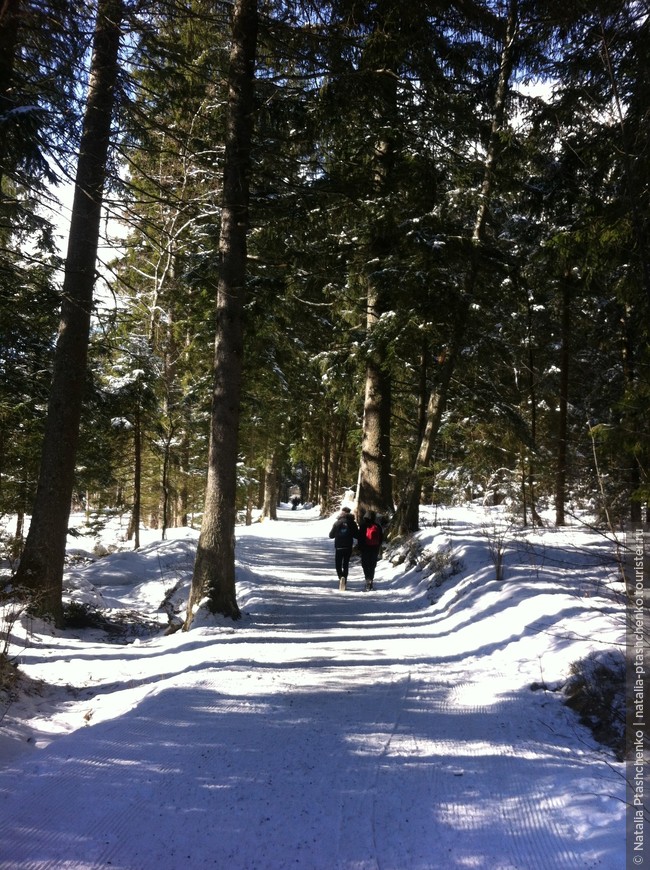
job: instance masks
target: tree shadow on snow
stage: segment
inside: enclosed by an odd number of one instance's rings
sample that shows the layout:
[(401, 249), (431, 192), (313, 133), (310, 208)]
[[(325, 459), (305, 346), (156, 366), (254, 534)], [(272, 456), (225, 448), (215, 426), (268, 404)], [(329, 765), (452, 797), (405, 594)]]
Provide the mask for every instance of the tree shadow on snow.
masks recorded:
[[(21, 794), (31, 798), (13, 800), (11, 775), (0, 774), (3, 803), (0, 852), (8, 862), (17, 855), (23, 863), (55, 861), (63, 853), (70, 866), (160, 867), (203, 866), (274, 870), (293, 866), (315, 870), (376, 866), (432, 868), (543, 867), (547, 869), (592, 866), (582, 854), (585, 816), (591, 814), (588, 843), (589, 856), (612, 870), (623, 867), (623, 858), (607, 851), (621, 787), (591, 753), (576, 752), (574, 737), (560, 729), (546, 733), (531, 717), (530, 701), (519, 694), (483, 706), (457, 694), (457, 687), (395, 675), (370, 665), (356, 687), (342, 686), (337, 665), (322, 662), (321, 685), (295, 686), (271, 694), (253, 692), (254, 665), (246, 687), (233, 691), (214, 678), (211, 686), (191, 684), (164, 689), (114, 720), (102, 722), (55, 742), (22, 770)], [(599, 799), (591, 795), (600, 776)]]

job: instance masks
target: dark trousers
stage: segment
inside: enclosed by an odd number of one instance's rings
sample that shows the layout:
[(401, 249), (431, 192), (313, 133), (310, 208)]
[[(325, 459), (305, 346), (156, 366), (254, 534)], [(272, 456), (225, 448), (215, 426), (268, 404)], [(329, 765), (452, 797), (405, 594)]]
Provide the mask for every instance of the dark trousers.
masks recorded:
[(375, 546), (370, 547), (366, 546), (361, 549), (361, 562), (365, 579), (370, 580), (374, 580), (375, 570), (379, 555), (379, 547)]
[(342, 549), (336, 548), (335, 551), (335, 566), (338, 578), (342, 577), (347, 578), (348, 574), (350, 560), (352, 552), (351, 548)]

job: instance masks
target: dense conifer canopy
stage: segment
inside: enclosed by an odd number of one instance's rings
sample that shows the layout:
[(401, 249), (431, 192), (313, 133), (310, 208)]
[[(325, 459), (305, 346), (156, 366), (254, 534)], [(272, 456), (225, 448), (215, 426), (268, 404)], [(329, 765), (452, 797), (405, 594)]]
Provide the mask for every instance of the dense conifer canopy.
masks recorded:
[[(648, 16), (637, 2), (538, 3), (495, 0), (279, 2), (261, 2), (254, 90), (242, 391), (238, 441), (238, 511), (275, 503), (297, 486), (303, 499), (331, 508), (362, 474), (376, 398), (379, 503), (391, 515), (418, 473), (419, 496), (430, 502), (469, 497), (510, 498), (523, 522), (537, 522), (541, 508), (555, 505), (557, 522), (584, 500), (615, 523), (641, 516), (648, 502), (649, 306)], [(135, 525), (197, 523), (203, 508), (212, 371), (227, 116), (231, 4), (204, 0), (131, 1), (125, 7), (105, 199), (107, 247), (102, 248), (74, 492), (87, 509), (138, 509)], [(0, 510), (22, 516), (32, 509), (58, 313), (60, 280), (45, 204), (75, 166), (86, 87), (94, 4), (16, 0), (2, 8), (0, 77)], [(431, 449), (421, 451), (428, 424)]]

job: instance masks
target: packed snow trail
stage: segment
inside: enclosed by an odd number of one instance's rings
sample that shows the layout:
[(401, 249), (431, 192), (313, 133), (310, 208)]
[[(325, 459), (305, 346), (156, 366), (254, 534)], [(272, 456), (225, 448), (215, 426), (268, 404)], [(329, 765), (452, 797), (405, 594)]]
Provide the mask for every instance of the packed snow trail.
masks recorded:
[[(176, 870), (208, 867), (229, 870), (430, 870), (473, 868), (489, 870), (564, 870), (599, 867), (620, 870), (624, 867), (623, 828), (617, 801), (622, 789), (607, 760), (595, 753), (586, 731), (577, 740), (574, 716), (554, 698), (522, 688), (547, 638), (519, 627), (515, 597), (504, 635), (494, 609), (476, 618), (433, 608), (391, 578), (380, 562), (375, 592), (364, 593), (357, 559), (345, 594), (336, 589), (328, 521), (305, 520), (301, 512), (241, 531), (238, 541), (244, 620), (119, 647), (70, 643), (68, 655), (88, 675), (68, 713), (89, 723), (17, 760), (0, 774), (0, 867), (15, 870), (115, 868), (119, 870)], [(620, 824), (620, 852), (611, 851), (612, 824)], [(513, 670), (513, 644), (527, 663)], [(48, 657), (35, 646), (23, 659)], [(570, 604), (562, 598), (556, 621)]]

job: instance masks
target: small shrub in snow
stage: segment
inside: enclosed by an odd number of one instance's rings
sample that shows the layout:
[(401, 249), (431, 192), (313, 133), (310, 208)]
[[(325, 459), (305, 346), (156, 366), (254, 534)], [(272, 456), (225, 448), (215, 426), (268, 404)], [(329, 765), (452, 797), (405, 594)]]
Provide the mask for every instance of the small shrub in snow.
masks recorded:
[(407, 570), (413, 569), (433, 577), (430, 586), (440, 586), (445, 579), (459, 572), (462, 568), (462, 563), (455, 556), (451, 545), (448, 539), (439, 537), (427, 544), (415, 536), (394, 541), (384, 553), (384, 557), (394, 566), (404, 565)]
[(624, 653), (616, 650), (607, 650), (593, 653), (586, 658), (571, 665), (570, 676), (564, 687), (567, 705), (579, 714), (582, 722), (589, 727), (599, 742), (612, 748), (618, 760), (625, 759), (626, 683), (626, 665)]
[(502, 582), (504, 578), (504, 560), (506, 552), (511, 542), (510, 540), (513, 527), (512, 523), (500, 515), (495, 515), (487, 522), (482, 525), (483, 533), (487, 541), (489, 554), (495, 569), (495, 579)]
[(1, 568), (4, 574), (5, 566), (8, 566), (7, 574), (11, 575), (15, 567), (24, 543), (23, 538), (3, 533), (0, 533), (0, 558)]
[(70, 549), (66, 552), (65, 559), (65, 568), (79, 567), (83, 567), (87, 565), (92, 564), (95, 560), (94, 556), (87, 551), (78, 549)]
[(24, 596), (20, 595), (13, 586), (7, 583), (0, 590), (0, 690), (4, 691), (10, 689), (16, 681), (17, 675), (15, 664), (10, 658), (9, 651), (13, 629), (24, 613), (26, 605)]
[(440, 587), (445, 580), (454, 575), (459, 573), (463, 568), (462, 561), (455, 557), (451, 547), (436, 552), (427, 564), (427, 568), (431, 571), (432, 577), (432, 581), (429, 587)]
[(411, 537), (395, 539), (383, 552), (383, 557), (394, 566), (405, 565), (407, 569), (416, 566), (424, 549), (423, 544), (414, 536)]
[(90, 604), (78, 602), (70, 602), (64, 605), (64, 612), (65, 628), (70, 629), (97, 629), (103, 632), (107, 639), (121, 643), (125, 643), (136, 637), (147, 637), (159, 633), (163, 627), (159, 623), (148, 618), (136, 611), (118, 611), (114, 610), (104, 612)]
[(107, 624), (107, 620), (98, 609), (85, 603), (75, 602), (70, 602), (64, 606), (64, 616), (66, 628), (105, 628)]

